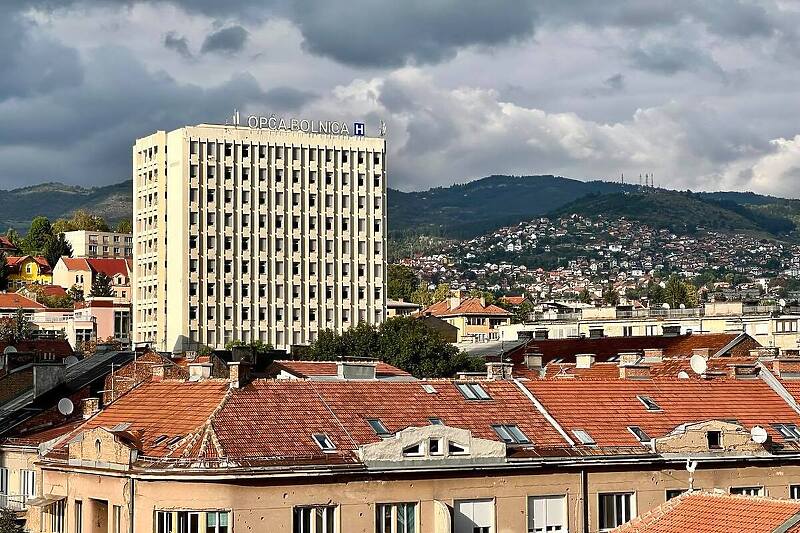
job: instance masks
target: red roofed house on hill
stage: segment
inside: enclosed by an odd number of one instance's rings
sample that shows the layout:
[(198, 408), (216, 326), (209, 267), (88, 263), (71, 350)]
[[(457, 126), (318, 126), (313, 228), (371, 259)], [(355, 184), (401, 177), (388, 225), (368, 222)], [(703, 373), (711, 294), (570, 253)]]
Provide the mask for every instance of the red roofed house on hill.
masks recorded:
[(512, 313), (492, 304), (487, 305), (484, 298), (472, 297), (461, 297), (460, 291), (456, 291), (454, 296), (433, 304), (418, 313), (423, 316), (429, 315), (437, 317), (457, 327), (458, 331), (457, 342), (473, 341), (480, 342), (499, 339), (499, 327), (510, 324)]
[(130, 303), (131, 299), (131, 260), (122, 258), (74, 258), (62, 257), (53, 270), (53, 283), (68, 290), (74, 286), (78, 286), (86, 297), (90, 294), (93, 282), (98, 274), (102, 273), (112, 279), (112, 286), (116, 300)]
[(33, 256), (29, 255), (19, 256), (13, 256), (9, 255), (6, 258), (8, 269), (8, 281), (10, 289), (16, 289), (31, 284), (48, 284), (52, 283), (52, 270), (46, 259), (42, 256)]
[(7, 255), (5, 256), (19, 254), (19, 250), (7, 236), (0, 235), (0, 253)]

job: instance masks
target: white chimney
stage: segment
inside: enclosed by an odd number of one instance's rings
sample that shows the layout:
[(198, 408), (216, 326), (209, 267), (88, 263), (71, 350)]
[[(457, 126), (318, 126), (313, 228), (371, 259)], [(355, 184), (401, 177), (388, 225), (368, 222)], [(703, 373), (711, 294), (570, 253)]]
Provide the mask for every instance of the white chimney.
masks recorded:
[(595, 354), (576, 354), (576, 368), (581, 369), (588, 369), (592, 367), (595, 361)]

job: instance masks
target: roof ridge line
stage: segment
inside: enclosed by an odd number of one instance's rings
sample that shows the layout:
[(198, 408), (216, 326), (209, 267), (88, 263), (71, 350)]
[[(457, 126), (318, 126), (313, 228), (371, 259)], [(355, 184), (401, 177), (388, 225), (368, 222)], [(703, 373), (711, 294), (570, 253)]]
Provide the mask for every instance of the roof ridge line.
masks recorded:
[(307, 383), (320, 400), (336, 422), (351, 442), (354, 451), (359, 449), (358, 445), (353, 437), (344, 425), (339, 419), (326, 401), (317, 389), (313, 386), (313, 380), (308, 380)]
[(541, 402), (535, 397), (533, 393), (529, 390), (520, 382), (518, 378), (513, 378), (512, 381), (523, 394), (532, 402), (534, 406), (540, 413), (567, 442), (569, 446), (574, 447), (575, 443), (566, 432), (557, 420), (549, 413)]

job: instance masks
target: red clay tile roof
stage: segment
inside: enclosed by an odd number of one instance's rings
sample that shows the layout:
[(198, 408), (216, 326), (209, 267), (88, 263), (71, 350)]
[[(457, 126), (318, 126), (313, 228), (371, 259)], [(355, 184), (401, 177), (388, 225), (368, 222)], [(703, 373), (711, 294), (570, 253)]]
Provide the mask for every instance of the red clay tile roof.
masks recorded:
[[(737, 345), (725, 352), (730, 354), (747, 355), (748, 350), (761, 347), (755, 340), (745, 334), (689, 334), (674, 336), (645, 336), (623, 337), (577, 338), (535, 340), (529, 343), (528, 348), (529, 352), (539, 351), (543, 356), (543, 362), (547, 363), (556, 358), (561, 358), (568, 362), (573, 361), (576, 354), (594, 354), (597, 361), (604, 361), (623, 352), (643, 351), (645, 349), (662, 349), (664, 356), (691, 356), (693, 349), (709, 349), (710, 355), (714, 355), (738, 338)], [(523, 363), (520, 355), (517, 364)]]
[[(776, 423), (790, 423), (800, 425), (800, 415), (796, 412), (761, 379), (694, 380), (689, 379), (635, 380), (603, 379), (566, 379), (523, 381), (525, 385), (568, 433), (575, 429), (583, 429), (591, 435), (598, 446), (633, 446), (640, 443), (627, 428), (631, 426), (638, 426), (652, 438), (664, 437), (681, 424), (709, 420), (735, 420), (748, 429), (758, 425), (764, 427), (775, 442), (784, 443), (784, 438), (769, 425)], [(639, 399), (639, 395), (650, 397), (661, 407), (661, 411), (648, 411)]]
[[(337, 363), (334, 361), (302, 361), (278, 360), (273, 362), (276, 375), (281, 369), (296, 376), (302, 378), (317, 376), (336, 376), (338, 372)], [(411, 376), (408, 372), (383, 362), (378, 361), (376, 369), (376, 376), (380, 377)]]
[(422, 311), (421, 314), (430, 314), (436, 316), (478, 315), (487, 315), (510, 316), (511, 313), (499, 307), (492, 304), (486, 305), (482, 304), (480, 298), (469, 297), (461, 299), (460, 305), (451, 309), (449, 298), (433, 304)]
[(526, 296), (504, 296), (500, 298), (502, 301), (511, 305), (520, 305), (526, 300)]
[(32, 259), (39, 265), (42, 272), (48, 274), (52, 269), (44, 256), (36, 256), (27, 255), (23, 256), (6, 256), (7, 263), (11, 272), (15, 272), (18, 271), (19, 267), (25, 259)]
[[(171, 447), (167, 445), (173, 437), (191, 437), (202, 428), (214, 410), (218, 408), (229, 389), (229, 382), (225, 380), (210, 380), (198, 382), (190, 382), (167, 380), (148, 382), (122, 396), (79, 428), (80, 432), (99, 427), (110, 429), (120, 424), (131, 424), (125, 430), (139, 439), (143, 445), (142, 454), (162, 457), (178, 455), (187, 444), (185, 439)], [(164, 434), (167, 438), (156, 444), (156, 439)]]
[[(214, 418), (213, 427), (225, 456), (251, 458), (283, 456), (319, 457), (326, 456), (312, 440), (313, 433), (326, 433), (336, 446), (338, 452), (348, 456), (357, 446), (380, 441), (366, 419), (379, 418), (391, 433), (410, 427), (430, 425), (429, 418), (441, 418), (446, 425), (470, 430), (475, 437), (499, 440), (490, 425), (500, 423), (516, 424), (536, 446), (562, 447), (567, 444), (521, 391), (510, 381), (479, 382), (493, 399), (484, 401), (467, 401), (450, 380), (437, 380), (422, 382), (351, 381), (324, 381), (256, 380), (245, 388), (234, 392)], [(436, 388), (436, 393), (427, 393), (422, 386), (423, 382)]]
[[(13, 344), (18, 352), (29, 352), (41, 354), (53, 355), (56, 360), (59, 360), (74, 354), (72, 347), (66, 339), (43, 339), (21, 340)], [(0, 341), (0, 354), (10, 343), (4, 341)]]
[(790, 500), (782, 500), (760, 497), (737, 496), (720, 493), (694, 492), (681, 495), (613, 530), (613, 533), (703, 533), (736, 532), (765, 533), (774, 531), (800, 512), (800, 501)]
[(90, 270), (86, 258), (77, 258), (63, 257), (59, 260), (65, 265), (67, 269), (71, 271), (80, 270)]
[(0, 293), (0, 309), (44, 309), (45, 306), (26, 297), (16, 293)]
[[(514, 374), (532, 379), (562, 379), (566, 378), (587, 379), (619, 379), (619, 362), (602, 361), (594, 363), (590, 368), (577, 368), (576, 363), (551, 362), (545, 366), (545, 372), (543, 377), (538, 370), (529, 370), (523, 365), (519, 365), (514, 370)], [(658, 362), (641, 363), (648, 367), (652, 379), (675, 379), (681, 371), (686, 372), (688, 379), (706, 379), (695, 374), (691, 367), (689, 357), (670, 357)], [(707, 376), (716, 379), (727, 379), (731, 365), (740, 365), (755, 364), (757, 357), (712, 357), (707, 360)]]
[(38, 291), (40, 291), (43, 296), (54, 297), (59, 297), (67, 295), (66, 291), (63, 287), (56, 285), (37, 285), (36, 287)]
[(128, 264), (126, 259), (108, 258), (91, 258), (85, 260), (93, 272), (98, 273), (103, 273), (109, 277), (113, 277), (117, 275), (128, 276)]
[(80, 418), (59, 425), (37, 430), (27, 432), (5, 439), (4, 443), (20, 446), (35, 446), (69, 434), (85, 422)]
[(1, 236), (0, 234), (0, 249), (11, 250), (17, 250), (17, 247), (5, 236)]

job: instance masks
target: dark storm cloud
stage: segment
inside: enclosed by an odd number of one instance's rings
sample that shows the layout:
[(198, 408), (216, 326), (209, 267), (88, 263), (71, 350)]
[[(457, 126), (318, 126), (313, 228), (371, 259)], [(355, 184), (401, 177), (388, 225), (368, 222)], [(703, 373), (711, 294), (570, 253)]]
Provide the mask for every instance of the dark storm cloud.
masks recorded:
[(631, 51), (630, 57), (634, 66), (643, 70), (666, 75), (670, 75), (684, 71), (706, 71), (716, 75), (725, 76), (722, 69), (708, 54), (685, 44), (663, 43), (646, 44)]
[(265, 92), (264, 97), (267, 104), (273, 109), (296, 110), (318, 97), (316, 93), (285, 86), (271, 88)]
[(396, 1), (352, 0), (345, 2), (325, 2), (317, 0), (298, 0), (292, 4), (292, 18), (303, 34), (305, 48), (312, 53), (328, 57), (350, 65), (387, 67), (403, 65), (409, 62), (419, 64), (434, 63), (453, 57), (461, 47), (476, 45), (487, 46), (501, 45), (532, 35), (536, 16), (533, 3), (525, 0), (496, 0), (492, 2), (481, 0), (414, 0)]
[(185, 36), (181, 36), (173, 31), (169, 31), (164, 38), (164, 46), (168, 49), (173, 50), (185, 58), (189, 59), (193, 58), (191, 51), (189, 49), (188, 40)]
[(249, 36), (248, 30), (238, 25), (234, 25), (217, 30), (208, 35), (203, 42), (201, 49), (202, 53), (218, 52), (223, 53), (235, 53), (241, 51), (244, 47)]

